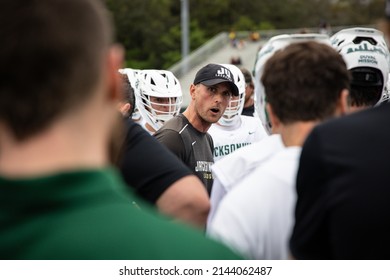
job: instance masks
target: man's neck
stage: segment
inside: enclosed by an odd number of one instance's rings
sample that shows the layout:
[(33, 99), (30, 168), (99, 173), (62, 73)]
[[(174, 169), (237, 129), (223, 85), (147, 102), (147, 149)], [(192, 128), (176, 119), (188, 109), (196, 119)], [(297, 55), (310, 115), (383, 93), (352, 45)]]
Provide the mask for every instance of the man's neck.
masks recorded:
[(211, 126), (211, 123), (206, 122), (198, 116), (194, 110), (189, 107), (183, 112), (183, 114), (195, 129), (199, 131), (199, 132), (206, 133)]
[(365, 105), (361, 106), (351, 105), (349, 108), (349, 113), (352, 113), (364, 110), (369, 108), (371, 107), (367, 105), (363, 106)]
[(278, 131), (280, 132), (283, 142), (286, 147), (294, 146), (298, 146), (302, 147), (308, 135), (312, 130), (318, 123), (319, 122), (311, 121), (305, 122), (299, 121), (301, 122), (295, 122), (291, 124), (286, 125), (282, 125), (280, 126)]
[(68, 170), (83, 169), (100, 168), (108, 164), (108, 143), (102, 140), (100, 133), (86, 127), (81, 128), (76, 125), (58, 125), (50, 128), (40, 134), (22, 142), (15, 141), (9, 134), (5, 133), (0, 138), (0, 175), (8, 177), (31, 177), (54, 173)]

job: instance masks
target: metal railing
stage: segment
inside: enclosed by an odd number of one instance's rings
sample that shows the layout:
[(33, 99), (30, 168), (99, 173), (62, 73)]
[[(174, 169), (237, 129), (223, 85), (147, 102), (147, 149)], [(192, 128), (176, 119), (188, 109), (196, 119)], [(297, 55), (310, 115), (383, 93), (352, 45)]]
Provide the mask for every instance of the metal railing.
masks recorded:
[(180, 61), (172, 66), (168, 69), (179, 79), (187, 73), (191, 69), (195, 67), (205, 60), (208, 57), (220, 49), (224, 46), (229, 42), (228, 33), (226, 32), (222, 32), (217, 35), (211, 39), (206, 43), (194, 51), (186, 58)]
[[(206, 43), (194, 51), (190, 53), (190, 55), (175, 64), (168, 69), (179, 79), (189, 72), (192, 69), (199, 65), (204, 61), (210, 56), (220, 49), (224, 47), (229, 41), (229, 37), (228, 32), (222, 32), (215, 36)], [(318, 33), (320, 28), (302, 28), (288, 29), (266, 30), (261, 30), (257, 31), (260, 35), (260, 39), (265, 40), (277, 35), (284, 34), (290, 34), (299, 33), (304, 30), (311, 33)], [(235, 35), (240, 39), (249, 38), (251, 31), (238, 31)], [(356, 26), (340, 26), (332, 27), (332, 33), (335, 33), (342, 29), (354, 27), (360, 27), (355, 25)], [(377, 26), (371, 25), (366, 25), (363, 27), (369, 27), (374, 28)]]

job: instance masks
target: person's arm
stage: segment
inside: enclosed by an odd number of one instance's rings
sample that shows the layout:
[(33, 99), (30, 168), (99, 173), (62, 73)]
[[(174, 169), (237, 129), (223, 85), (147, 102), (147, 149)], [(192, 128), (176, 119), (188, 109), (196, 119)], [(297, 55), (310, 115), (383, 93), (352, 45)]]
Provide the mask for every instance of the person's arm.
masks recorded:
[(188, 175), (176, 181), (165, 190), (158, 199), (156, 203), (159, 210), (163, 213), (201, 228), (205, 228), (206, 222), (210, 207), (210, 205), (207, 192), (202, 183), (195, 175)]

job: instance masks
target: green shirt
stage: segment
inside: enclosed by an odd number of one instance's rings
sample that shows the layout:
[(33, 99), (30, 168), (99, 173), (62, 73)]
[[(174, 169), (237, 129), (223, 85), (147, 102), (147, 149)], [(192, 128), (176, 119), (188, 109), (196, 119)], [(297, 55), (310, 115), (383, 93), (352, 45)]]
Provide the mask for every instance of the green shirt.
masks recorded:
[(87, 170), (61, 173), (44, 177), (24, 179), (8, 179), (0, 177), (0, 259), (66, 259), (70, 260), (87, 259), (95, 260), (102, 259), (137, 259), (141, 260), (156, 259), (166, 259), (170, 260), (181, 259), (238, 259), (240, 258), (222, 245), (206, 238), (201, 232), (181, 224), (172, 222), (154, 212), (145, 205), (133, 202), (136, 198), (124, 184), (114, 169), (107, 168), (100, 170)]

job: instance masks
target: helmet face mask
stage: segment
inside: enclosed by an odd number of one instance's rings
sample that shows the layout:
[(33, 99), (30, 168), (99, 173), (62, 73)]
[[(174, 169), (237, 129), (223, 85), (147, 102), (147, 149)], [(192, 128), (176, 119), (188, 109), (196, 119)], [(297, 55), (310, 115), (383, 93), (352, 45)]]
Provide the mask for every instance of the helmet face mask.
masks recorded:
[(242, 111), (241, 106), (242, 108), (241, 104), (243, 103), (242, 100), (241, 93), (240, 96), (237, 97), (233, 96), (229, 102), (229, 103), (225, 111), (223, 116), (226, 120), (230, 120), (236, 116), (240, 115), (240, 111)]
[(239, 94), (238, 96), (232, 96), (232, 97), (224, 113), (218, 122), (220, 125), (227, 126), (233, 125), (237, 119), (239, 119), (243, 109), (245, 101), (245, 91), (246, 85), (244, 76), (241, 70), (236, 66), (232, 64), (220, 64), (228, 69), (232, 72), (234, 82), (238, 88)]
[(180, 84), (178, 80), (173, 74), (172, 72), (165, 70), (143, 70), (139, 72), (140, 84), (140, 91), (138, 92), (136, 101), (139, 112), (146, 123), (150, 125), (153, 129), (158, 130), (167, 121), (178, 114), (180, 111), (183, 98)]
[(179, 113), (181, 107), (182, 99), (181, 97), (156, 97), (143, 93), (141, 103), (142, 101), (142, 106), (147, 111), (146, 113), (150, 119), (154, 120), (154, 122), (162, 126), (164, 122), (175, 116)]

